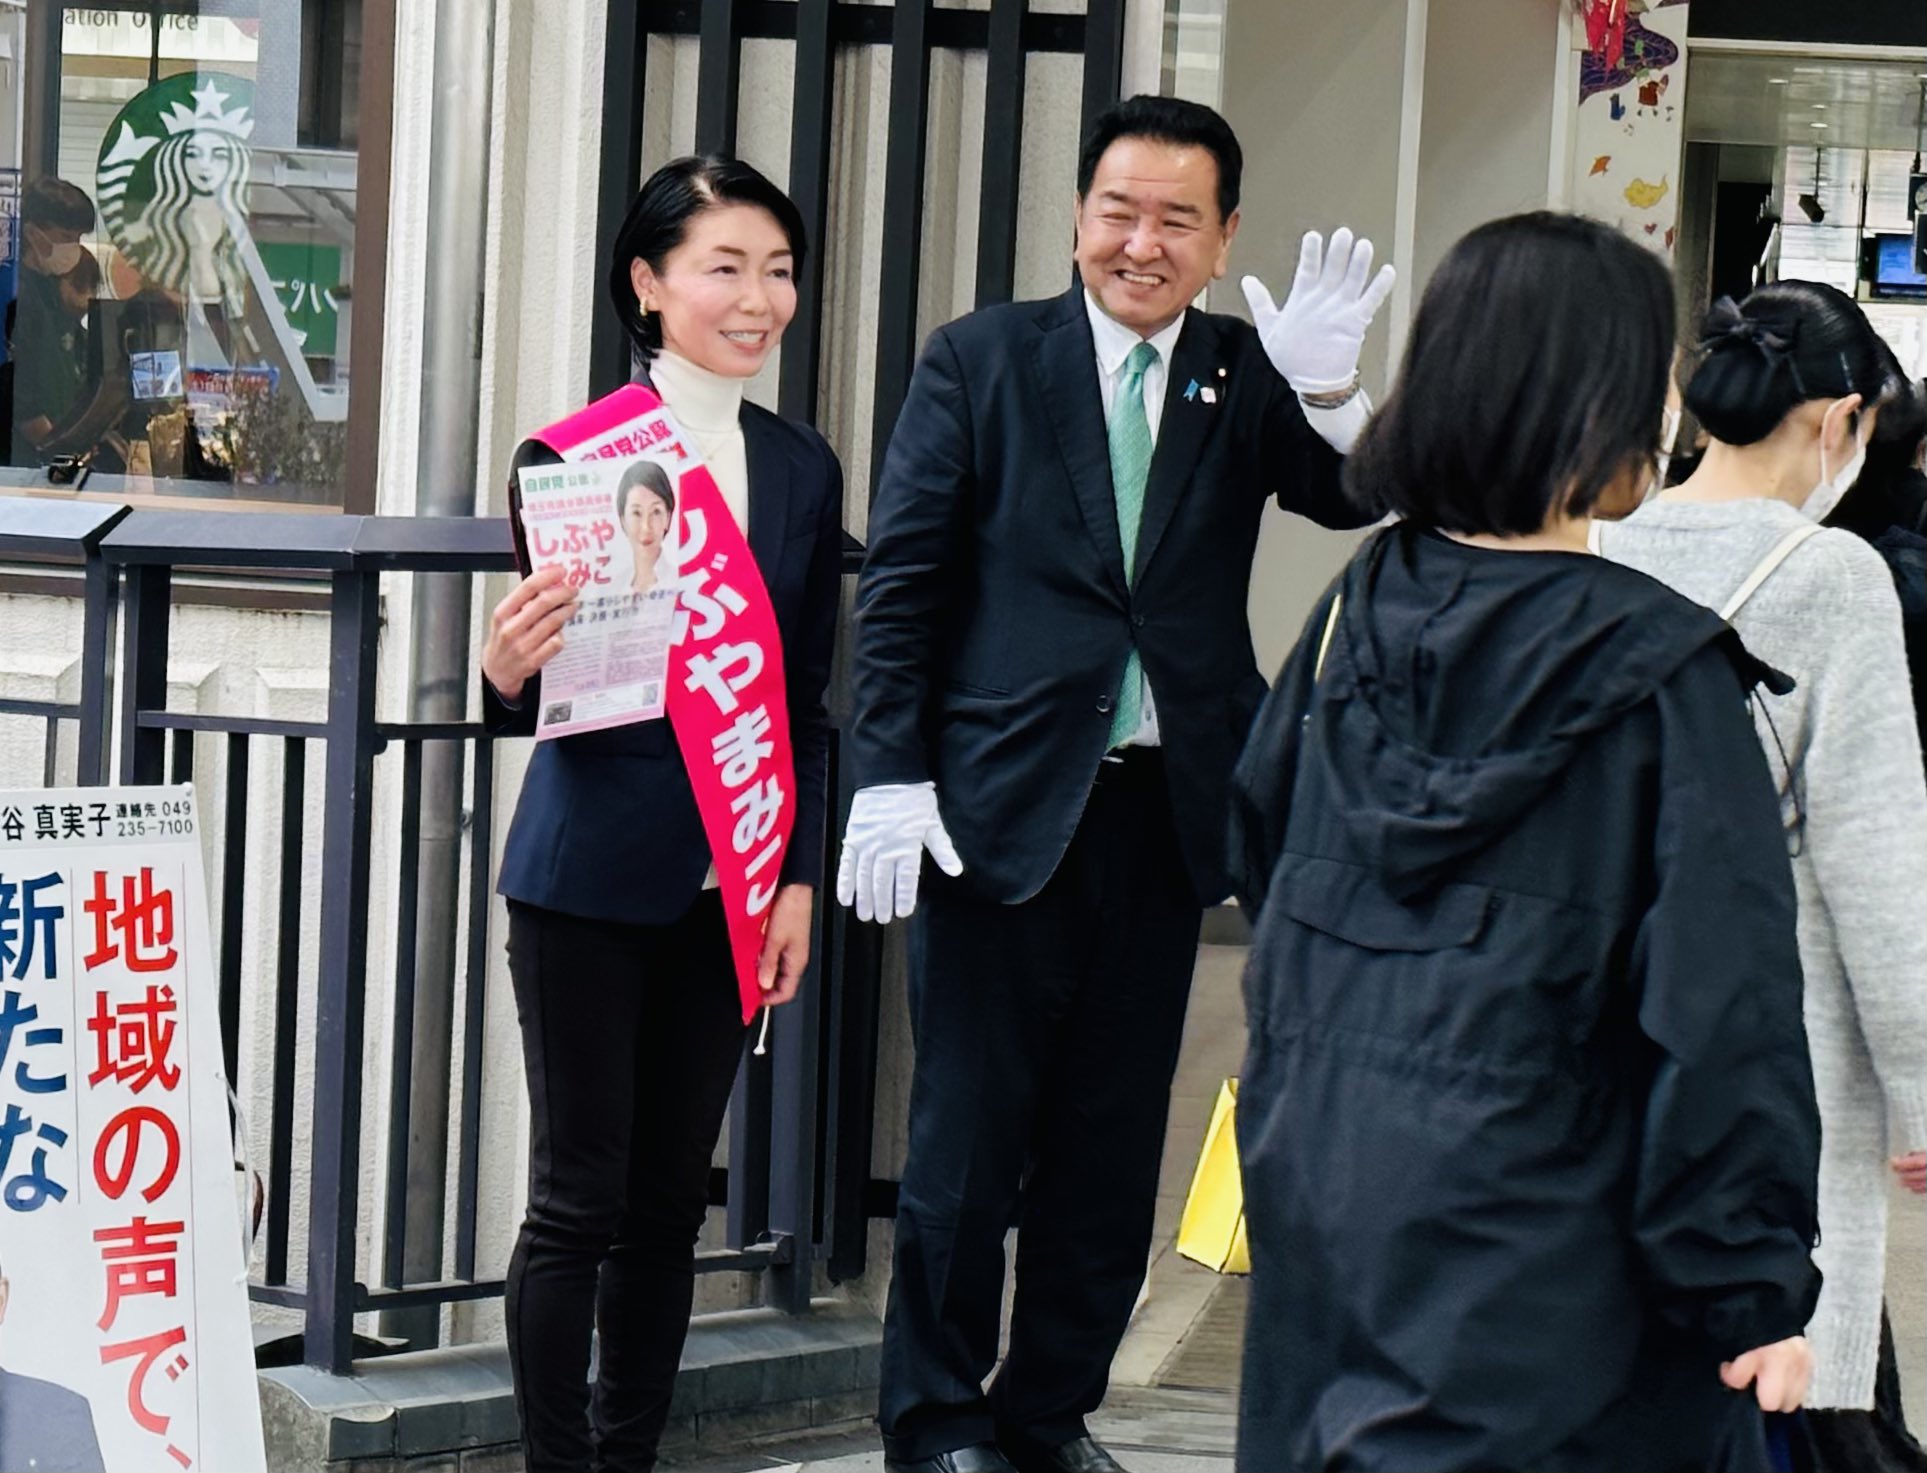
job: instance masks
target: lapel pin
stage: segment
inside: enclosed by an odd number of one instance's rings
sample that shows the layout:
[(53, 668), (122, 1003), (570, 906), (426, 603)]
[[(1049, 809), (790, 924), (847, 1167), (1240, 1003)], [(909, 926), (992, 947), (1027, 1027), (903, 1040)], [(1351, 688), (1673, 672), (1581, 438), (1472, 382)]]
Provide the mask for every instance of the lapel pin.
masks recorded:
[(1217, 391), (1211, 387), (1206, 387), (1201, 390), (1201, 396), (1204, 403), (1208, 405), (1214, 405), (1217, 401)]
[[(1200, 392), (1200, 386), (1194, 378), (1189, 383), (1183, 397), (1188, 402), (1195, 400)], [(1205, 390), (1208, 400), (1210, 390)]]

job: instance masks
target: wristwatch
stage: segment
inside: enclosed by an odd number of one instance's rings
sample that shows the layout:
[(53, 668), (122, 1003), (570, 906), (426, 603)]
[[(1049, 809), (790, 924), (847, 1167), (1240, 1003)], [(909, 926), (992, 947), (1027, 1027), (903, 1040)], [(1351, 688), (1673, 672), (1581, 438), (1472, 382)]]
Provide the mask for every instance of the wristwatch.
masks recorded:
[(1360, 375), (1355, 372), (1349, 385), (1338, 390), (1299, 394), (1300, 401), (1307, 407), (1324, 410), (1341, 408), (1352, 401), (1361, 392), (1362, 384)]

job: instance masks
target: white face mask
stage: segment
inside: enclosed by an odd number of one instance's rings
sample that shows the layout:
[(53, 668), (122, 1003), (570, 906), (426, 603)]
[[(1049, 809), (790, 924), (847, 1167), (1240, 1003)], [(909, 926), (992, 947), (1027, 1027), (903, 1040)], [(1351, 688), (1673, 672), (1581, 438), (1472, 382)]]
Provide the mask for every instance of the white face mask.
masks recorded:
[(1821, 479), (1802, 505), (1801, 510), (1811, 521), (1820, 522), (1830, 515), (1859, 478), (1867, 458), (1867, 443), (1857, 435), (1854, 440), (1854, 452), (1836, 475), (1829, 475), (1823, 434), (1820, 456)]
[(44, 275), (55, 277), (65, 276), (79, 264), (83, 248), (77, 241), (48, 246), (44, 244), (46, 233), (31, 225), (26, 227), (30, 234), (28, 243), (36, 247), (35, 253), (39, 258), (40, 264), (37, 269)]

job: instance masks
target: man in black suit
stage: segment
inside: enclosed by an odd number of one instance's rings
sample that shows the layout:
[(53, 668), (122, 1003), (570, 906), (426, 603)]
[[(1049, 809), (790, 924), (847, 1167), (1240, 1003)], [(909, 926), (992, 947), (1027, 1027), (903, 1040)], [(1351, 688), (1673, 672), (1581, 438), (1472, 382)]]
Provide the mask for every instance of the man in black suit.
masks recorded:
[[(1355, 372), (1364, 332), (1391, 285), (1389, 268), (1370, 282), (1370, 244), (1309, 236), (1286, 308), (1246, 279), (1258, 327), (1188, 306), (1225, 267), (1236, 224), (1242, 153), (1224, 119), (1197, 104), (1147, 97), (1121, 103), (1098, 122), (1079, 162), (1076, 260), (1082, 283), (1060, 299), (988, 308), (932, 334), (888, 448), (857, 600), (851, 747), (859, 788), (845, 839), (838, 894), (866, 920), (914, 915), (910, 1004), (916, 1056), (879, 1412), (889, 1468), (931, 1473), (1116, 1469), (1087, 1432), (1146, 1268), (1168, 1102), (1204, 908), (1230, 892), (1223, 859), (1228, 778), (1267, 685), (1255, 666), (1246, 606), (1251, 565), (1265, 500), (1335, 528), (1372, 520), (1341, 493), (1341, 458), (1367, 417)], [(998, 1356), (1005, 1232), (1019, 1223), (1016, 1298), (1007, 1360), (988, 1396), (982, 1387)], [(916, 904), (923, 850), (939, 867)]]
[[(0, 1368), (0, 1469), (25, 1473), (101, 1473), (104, 1468), (90, 1405), (84, 1396), (53, 1383), (24, 1376)], [(5, 1322), (10, 1286), (0, 1265), (0, 1326)]]

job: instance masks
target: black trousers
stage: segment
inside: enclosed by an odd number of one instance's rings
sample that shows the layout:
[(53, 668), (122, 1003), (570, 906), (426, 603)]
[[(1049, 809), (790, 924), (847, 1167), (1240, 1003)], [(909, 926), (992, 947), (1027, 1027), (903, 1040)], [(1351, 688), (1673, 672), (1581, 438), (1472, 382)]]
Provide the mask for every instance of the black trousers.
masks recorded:
[[(531, 1113), (529, 1205), (507, 1275), (506, 1310), (511, 1363), (528, 1472), (649, 1469), (654, 1465), (693, 1305), (694, 1247), (706, 1214), (710, 1163), (746, 1038), (720, 901), (712, 890), (674, 925), (641, 927), (585, 920), (511, 902), (508, 953), (524, 1047)], [(596, 1380), (589, 1384), (592, 1330), (600, 1337)]]
[[(1145, 749), (1104, 767), (1065, 859), (1041, 894), (1018, 906), (990, 903), (929, 867), (912, 935), (910, 1002), (915, 1055), (907, 1159), (898, 1205), (893, 1280), (884, 1330), (880, 1422), (891, 1458), (911, 1461), (987, 1440), (1044, 1449), (1085, 1435), (1085, 1416), (1098, 1407), (1147, 1266), (1168, 1106), (1203, 914), (1181, 861), (1159, 754)], [(1008, 1356), (988, 1396), (983, 1386), (998, 1357), (1007, 1229), (1018, 1224), (1016, 1283)]]

